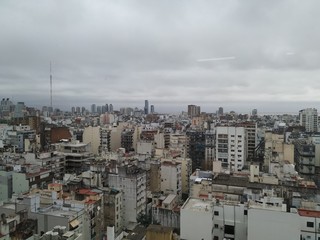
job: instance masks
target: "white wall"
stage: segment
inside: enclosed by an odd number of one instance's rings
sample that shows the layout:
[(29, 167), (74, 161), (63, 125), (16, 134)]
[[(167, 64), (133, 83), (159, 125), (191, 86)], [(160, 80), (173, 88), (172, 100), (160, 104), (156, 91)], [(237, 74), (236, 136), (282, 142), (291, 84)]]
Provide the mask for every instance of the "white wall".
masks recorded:
[[(207, 210), (209, 211), (201, 210), (195, 210), (187, 208), (188, 209), (181, 209), (181, 239), (191, 240), (195, 240), (199, 239), (200, 240), (211, 240), (213, 239), (213, 235), (212, 231), (213, 227), (213, 216), (212, 209)], [(199, 199), (198, 201), (203, 201)]]
[[(161, 162), (161, 190), (165, 193), (172, 193), (174, 194), (181, 195), (181, 164), (173, 164), (175, 163), (170, 164)], [(179, 182), (179, 184), (176, 183)]]
[(153, 151), (154, 147), (153, 142), (142, 142), (138, 141), (137, 144), (137, 151), (135, 151), (139, 154), (150, 154), (150, 156)]
[(300, 240), (300, 228), (299, 215), (294, 213), (290, 213), (277, 211), (273, 211), (260, 209), (248, 209), (248, 240), (268, 240), (272, 239), (291, 240)]

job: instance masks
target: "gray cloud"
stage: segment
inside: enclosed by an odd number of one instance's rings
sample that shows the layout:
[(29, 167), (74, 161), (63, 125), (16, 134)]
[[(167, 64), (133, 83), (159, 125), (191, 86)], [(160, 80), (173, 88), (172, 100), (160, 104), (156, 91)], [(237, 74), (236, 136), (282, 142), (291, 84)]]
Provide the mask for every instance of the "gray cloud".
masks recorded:
[[(320, 2), (314, 0), (301, 2), (297, 0), (243, 1), (179, 1), (175, 0), (155, 1), (74, 1), (17, 1), (7, 0), (0, 3), (0, 97), (10, 97), (36, 106), (49, 105), (49, 62), (53, 61), (54, 91), (54, 106), (61, 108), (69, 108), (74, 105), (88, 106), (92, 103), (114, 103), (115, 107), (127, 106), (143, 106), (143, 99), (149, 99), (159, 110), (166, 111), (185, 109), (187, 104), (199, 104), (207, 111), (214, 111), (219, 106), (241, 111), (248, 111), (259, 106), (267, 111), (294, 111), (303, 106), (319, 107), (319, 85), (318, 81), (320, 61), (320, 34), (316, 28), (320, 17), (318, 13)], [(235, 56), (234, 60), (198, 62), (199, 59), (221, 58)]]

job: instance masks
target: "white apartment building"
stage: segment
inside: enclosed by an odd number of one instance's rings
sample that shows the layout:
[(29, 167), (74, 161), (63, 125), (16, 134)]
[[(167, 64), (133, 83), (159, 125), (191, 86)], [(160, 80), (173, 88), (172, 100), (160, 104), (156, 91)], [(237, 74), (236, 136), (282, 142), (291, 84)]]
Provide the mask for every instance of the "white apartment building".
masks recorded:
[(306, 128), (306, 132), (317, 132), (318, 128), (318, 118), (317, 109), (313, 108), (308, 108), (299, 111), (299, 117), (300, 125)]
[(180, 234), (181, 240), (194, 240), (198, 239), (203, 240), (212, 240), (214, 235), (213, 236), (214, 228), (213, 230), (214, 225), (213, 220), (213, 204), (212, 200), (208, 200), (192, 198), (189, 198), (184, 204), (181, 209), (180, 230), (181, 236)]
[(124, 166), (118, 168), (118, 174), (112, 173), (108, 175), (109, 187), (122, 190), (123, 194), (124, 218), (124, 227), (129, 228), (129, 229), (133, 227), (137, 224), (137, 218), (140, 213), (146, 213), (146, 172), (140, 169), (135, 166)]
[(247, 224), (248, 232), (248, 240), (257, 240), (255, 239), (263, 240), (276, 239), (293, 240), (297, 240), (301, 239), (300, 236), (299, 215), (294, 212), (286, 212), (286, 205), (282, 203), (283, 199), (270, 197), (266, 197), (258, 202), (249, 202), (248, 219), (248, 226)]
[(213, 207), (213, 221), (214, 225), (213, 232), (213, 239), (216, 240), (230, 239), (237, 240), (243, 240), (247, 239), (248, 210), (246, 205), (238, 202), (232, 202), (228, 201), (220, 203), (217, 199)]
[(175, 194), (179, 196), (179, 198), (181, 197), (182, 193), (182, 189), (181, 172), (182, 164), (174, 161), (175, 160), (170, 160), (172, 161), (162, 161), (160, 170), (161, 172), (161, 182), (160, 187), (161, 185), (161, 191), (162, 191), (166, 194)]
[(244, 127), (224, 126), (217, 126), (216, 129), (216, 140), (217, 138), (216, 147), (216, 156), (217, 160), (222, 162), (222, 167), (235, 171), (243, 170), (242, 169), (245, 163), (246, 157), (247, 159), (246, 152), (247, 154), (246, 147), (246, 133)]
[(320, 240), (320, 211), (316, 209), (292, 209), (288, 213), (287, 205), (283, 203), (283, 199), (269, 195), (254, 201), (252, 200), (244, 204), (237, 201), (232, 201), (213, 199), (209, 199), (189, 198), (184, 204), (181, 209), (181, 240), (207, 239), (220, 240), (230, 239), (235, 240), (268, 240), (272, 239), (295, 240)]
[(189, 158), (185, 158), (180, 157), (173, 159), (163, 158), (162, 157), (161, 162), (168, 161), (173, 161), (176, 163), (181, 163), (181, 188), (182, 194), (189, 195), (190, 179), (190, 177), (192, 173), (192, 160)]
[(300, 219), (301, 239), (304, 240), (319, 240), (320, 238), (320, 212), (318, 211), (306, 209), (299, 209), (298, 212)]

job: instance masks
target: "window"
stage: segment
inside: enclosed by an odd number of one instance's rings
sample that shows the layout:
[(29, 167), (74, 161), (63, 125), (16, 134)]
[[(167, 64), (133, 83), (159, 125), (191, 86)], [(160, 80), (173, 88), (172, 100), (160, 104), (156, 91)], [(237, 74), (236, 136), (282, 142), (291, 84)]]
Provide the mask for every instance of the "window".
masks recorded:
[(214, 215), (217, 216), (219, 216), (219, 212), (218, 211), (214, 211)]
[(248, 210), (244, 210), (244, 215), (247, 215), (248, 214)]
[(218, 224), (214, 224), (214, 228), (218, 228), (220, 226)]
[(218, 236), (214, 236), (213, 240), (219, 240), (219, 237)]
[(225, 234), (235, 235), (234, 234), (234, 226), (229, 225), (225, 225)]
[(314, 222), (307, 222), (307, 227), (313, 228), (314, 226)]

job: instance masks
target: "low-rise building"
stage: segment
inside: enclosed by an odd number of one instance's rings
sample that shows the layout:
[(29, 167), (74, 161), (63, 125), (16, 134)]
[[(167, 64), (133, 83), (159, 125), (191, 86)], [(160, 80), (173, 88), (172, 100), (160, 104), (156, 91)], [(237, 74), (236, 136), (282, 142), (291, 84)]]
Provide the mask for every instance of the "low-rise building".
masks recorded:
[(166, 196), (161, 195), (159, 196), (154, 196), (152, 201), (152, 223), (156, 224), (160, 224), (162, 226), (176, 228), (180, 228), (180, 207), (178, 201), (178, 196), (174, 194), (170, 194)]

